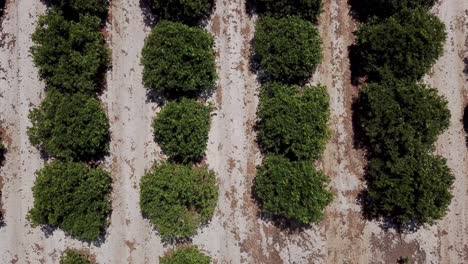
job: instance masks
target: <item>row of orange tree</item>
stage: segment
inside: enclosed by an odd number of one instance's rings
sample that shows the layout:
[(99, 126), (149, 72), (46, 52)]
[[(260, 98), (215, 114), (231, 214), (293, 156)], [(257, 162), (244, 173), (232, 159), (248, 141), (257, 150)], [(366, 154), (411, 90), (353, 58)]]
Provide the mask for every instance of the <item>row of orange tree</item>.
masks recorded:
[[(141, 178), (140, 205), (143, 215), (149, 219), (165, 242), (174, 243), (185, 242), (195, 235), (200, 227), (207, 224), (213, 216), (218, 200), (218, 190), (215, 173), (199, 163), (204, 159), (208, 140), (211, 106), (197, 99), (210, 92), (214, 87), (217, 76), (216, 73), (213, 37), (201, 27), (211, 13), (214, 3), (209, 0), (190, 0), (186, 1), (170, 0), (150, 0), (152, 14), (159, 20), (147, 38), (142, 52), (143, 82), (154, 98), (159, 98), (162, 103), (161, 110), (153, 121), (154, 139), (168, 159), (157, 163)], [(185, 246), (169, 252), (159, 259), (161, 263), (211, 263), (211, 258), (192, 246)]]
[(256, 0), (256, 9), (261, 14), (256, 24), (256, 32), (253, 41), (253, 64), (257, 71), (259, 80), (262, 84), (257, 112), (257, 139), (264, 157), (263, 163), (257, 169), (257, 175), (254, 182), (254, 191), (264, 215), (275, 223), (297, 226), (305, 226), (322, 220), (324, 208), (334, 199), (329, 189), (329, 178), (313, 164), (320, 159), (330, 136), (328, 125), (330, 112), (329, 107), (329, 99), (326, 87), (321, 85), (311, 86), (307, 84), (313, 73), (321, 62), (323, 57), (319, 32), (315, 24), (323, 6), (320, 0), (292, 1), (282, 0), (276, 1)]
[[(33, 43), (31, 53), (41, 79), (46, 84), (46, 94), (42, 103), (31, 111), (29, 116), (31, 123), (28, 132), (30, 142), (39, 149), (46, 162), (45, 167), (37, 172), (37, 176), (33, 188), (34, 204), (27, 217), (33, 226), (40, 226), (63, 230), (68, 235), (79, 240), (91, 242), (101, 241), (109, 224), (109, 217), (111, 210), (110, 194), (112, 181), (110, 174), (99, 166), (101, 158), (108, 153), (110, 140), (109, 121), (98, 97), (105, 84), (105, 73), (110, 61), (110, 51), (106, 45), (105, 39), (101, 31), (106, 19), (108, 2), (101, 0), (86, 1), (52, 0), (46, 14), (40, 17), (36, 30), (32, 35)], [(76, 254), (68, 250), (64, 259), (74, 259)]]
[(438, 94), (437, 90), (423, 83), (422, 78), (442, 54), (446, 36), (444, 24), (435, 16), (431, 14), (429, 10), (435, 2), (434, 0), (410, 0), (406, 1), (372, 0), (365, 5), (356, 0), (352, 7), (355, 17), (361, 21), (356, 34), (356, 43), (351, 54), (355, 81), (365, 82), (355, 109), (359, 125), (356, 129), (363, 135), (361, 142), (368, 150), (369, 161), (367, 169), (367, 190), (363, 196), (364, 211), (369, 218), (379, 219), (396, 226), (400, 230), (415, 229), (427, 223), (431, 224), (445, 215), (452, 198), (451, 190), (454, 178), (443, 157), (433, 154), (434, 144), (441, 133), (448, 128), (450, 116), (446, 99)]

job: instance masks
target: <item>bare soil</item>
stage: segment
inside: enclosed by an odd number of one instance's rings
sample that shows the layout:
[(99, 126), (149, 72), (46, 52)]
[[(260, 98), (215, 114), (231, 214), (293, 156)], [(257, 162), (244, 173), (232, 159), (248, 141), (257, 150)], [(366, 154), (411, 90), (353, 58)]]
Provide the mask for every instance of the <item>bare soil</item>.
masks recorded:
[[(448, 99), (452, 116), (450, 129), (439, 138), (436, 152), (445, 157), (456, 178), (453, 201), (446, 217), (434, 225), (409, 234), (398, 234), (391, 230), (385, 232), (378, 222), (363, 219), (357, 196), (364, 187), (363, 174), (366, 163), (363, 151), (354, 147), (351, 105), (360, 88), (351, 85), (348, 52), (356, 26), (350, 15), (346, 0), (325, 0), (323, 13), (319, 21), (324, 51), (324, 61), (310, 82), (327, 84), (332, 112), (330, 127), (333, 133), (322, 160), (318, 164), (331, 178), (331, 186), (336, 195), (334, 202), (327, 208), (325, 218), (322, 223), (304, 230), (293, 230), (276, 225), (260, 215), (251, 190), (256, 168), (262, 159), (255, 142), (254, 126), (259, 83), (250, 68), (251, 42), (255, 29), (256, 15), (248, 10), (244, 0), (217, 0), (215, 10), (206, 27), (215, 37), (218, 76), (216, 92), (207, 100), (215, 105), (205, 163), (217, 173), (220, 191), (218, 208), (212, 221), (200, 231), (191, 241), (212, 257), (215, 263), (395, 263), (400, 256), (408, 256), (416, 263), (468, 263), (468, 155), (462, 121), (464, 108), (468, 100), (468, 86), (464, 60), (468, 55), (468, 2), (464, 0), (443, 0), (432, 10), (446, 23), (448, 36), (444, 54), (425, 79)], [(0, 228), (0, 263), (56, 263), (66, 246), (82, 249), (93, 254), (99, 263), (157, 263), (160, 256), (174, 245), (164, 245), (147, 220), (141, 215), (139, 207), (139, 179), (154, 161), (164, 159), (152, 138), (151, 122), (159, 110), (159, 105), (148, 97), (142, 82), (141, 50), (152, 25), (143, 0), (113, 0), (109, 19), (105, 31), (112, 54), (112, 68), (107, 74), (107, 88), (101, 98), (110, 118), (112, 135), (111, 152), (103, 165), (111, 172), (114, 180), (112, 197), (113, 211), (105, 240), (98, 244), (86, 244), (67, 237), (62, 231), (45, 232), (39, 228), (32, 228), (25, 217), (32, 204), (32, 188), (36, 171), (44, 165), (39, 152), (30, 145), (26, 133), (29, 122), (27, 116), (30, 110), (39, 104), (44, 95), (44, 85), (39, 79), (30, 55), (31, 37), (39, 16), (46, 11), (40, 0), (18, 0), (8, 2), (0, 35), (0, 119), (4, 132), (4, 141), (8, 149), (4, 166), (0, 170), (3, 181), (2, 199), (6, 225)]]

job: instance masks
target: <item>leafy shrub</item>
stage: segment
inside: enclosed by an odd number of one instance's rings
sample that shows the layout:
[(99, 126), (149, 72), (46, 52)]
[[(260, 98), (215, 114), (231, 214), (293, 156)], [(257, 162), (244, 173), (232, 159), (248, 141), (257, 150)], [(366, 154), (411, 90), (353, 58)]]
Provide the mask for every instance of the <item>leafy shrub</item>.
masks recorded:
[(214, 44), (212, 36), (207, 32), (198, 28), (192, 28), (182, 24), (173, 22), (163, 21), (156, 26), (146, 40), (142, 53), (142, 63), (144, 67), (143, 74), (143, 81), (146, 86), (155, 91), (173, 95), (179, 93), (194, 93), (206, 91), (213, 87), (216, 77), (215, 60), (214, 53), (212, 49)]
[(200, 252), (198, 248), (194, 246), (187, 246), (185, 247), (180, 247), (173, 251), (171, 251), (163, 257), (160, 257), (160, 264), (211, 264), (211, 258)]
[(70, 17), (77, 18), (81, 15), (92, 15), (100, 17), (105, 18), (108, 12), (109, 0), (49, 0), (50, 4), (65, 12), (65, 17), (69, 18)]
[(293, 160), (301, 160), (318, 159), (321, 155), (324, 149), (329, 136), (329, 131), (327, 125), (329, 118), (329, 99), (325, 86), (319, 86), (314, 87), (308, 86), (302, 88), (298, 86), (290, 86), (273, 83), (262, 87), (257, 115), (259, 119), (257, 124), (258, 130), (258, 140), (262, 149), (266, 152), (284, 155)]
[(214, 5), (213, 0), (150, 0), (151, 6), (153, 11), (158, 18), (166, 20), (181, 22), (192, 25), (198, 24), (201, 20), (207, 18), (210, 14)]
[(435, 16), (424, 10), (406, 10), (396, 15), (382, 21), (378, 20), (373, 20), (360, 27), (356, 34), (357, 38), (356, 42), (358, 53), (358, 57), (360, 57), (363, 71), (368, 74), (369, 79), (374, 80), (379, 80), (385, 77), (394, 77), (395, 79), (418, 80), (429, 70), (443, 52), (443, 47), (446, 36), (444, 24)]
[(437, 139), (438, 135), (448, 128), (450, 117), (446, 99), (438, 95), (437, 90), (423, 84), (399, 82), (386, 82), (384, 83), (367, 85), (362, 94), (361, 124), (364, 132), (368, 140), (373, 154), (395, 157), (419, 151), (422, 146), (430, 149)]
[(29, 115), (32, 125), (28, 130), (29, 139), (32, 144), (41, 148), (49, 154), (57, 158), (75, 160), (91, 160), (108, 152), (110, 139), (108, 118), (98, 100), (82, 94), (64, 95), (55, 91), (50, 91), (39, 107), (33, 110)]
[(70, 235), (81, 240), (90, 241), (96, 240), (99, 236), (103, 235), (104, 231), (108, 224), (107, 219), (111, 211), (110, 195), (111, 189), (111, 179), (110, 174), (101, 169), (93, 169), (82, 163), (53, 161), (37, 172), (37, 177), (33, 188), (32, 188), (34, 200), (33, 208), (29, 211), (28, 218), (34, 226), (43, 225), (48, 225), (61, 229)]
[(431, 224), (436, 220), (442, 218), (445, 214), (451, 201), (452, 197), (451, 191), (454, 178), (446, 164), (445, 159), (429, 154), (422, 149), (421, 151), (393, 160), (374, 158), (370, 160), (369, 165), (368, 193), (367, 197), (368, 203), (368, 211), (371, 216), (378, 217), (389, 218), (401, 225), (419, 225), (427, 223)]
[(164, 163), (156, 166), (145, 174), (141, 181), (140, 204), (143, 214), (148, 217), (159, 232), (163, 240), (170, 240), (174, 239), (187, 238), (196, 234), (196, 229), (201, 225), (207, 223), (213, 214), (217, 203), (218, 193), (215, 174), (204, 167), (200, 168), (176, 164)]
[(388, 17), (394, 15), (394, 14), (406, 9), (429, 8), (435, 4), (437, 0), (369, 0), (365, 1), (359, 0), (351, 0), (350, 2), (353, 10), (355, 14), (361, 20), (366, 20), (369, 18), (376, 16), (382, 18)]
[(321, 42), (318, 30), (310, 23), (297, 17), (282, 18), (278, 19), (270, 17), (263, 17), (258, 20), (256, 27), (256, 33), (253, 41), (253, 45), (255, 50), (255, 55), (260, 67), (260, 77), (266, 80), (288, 83), (296, 83), (304, 81), (308, 79), (321, 61), (322, 57)]
[(91, 261), (89, 261), (88, 257), (79, 252), (79, 251), (71, 249), (67, 249), (62, 257), (60, 261), (60, 264), (91, 264)]
[(316, 22), (318, 17), (320, 14), (322, 6), (322, 0), (256, 0), (258, 12), (266, 15), (279, 17), (294, 16), (300, 16), (304, 18), (313, 22)]
[(279, 156), (267, 156), (264, 161), (262, 166), (259, 167), (255, 181), (255, 192), (261, 203), (262, 211), (274, 215), (283, 217), (304, 224), (317, 223), (322, 219), (324, 208), (332, 201), (333, 197), (332, 193), (328, 189), (329, 178), (321, 172), (316, 170), (312, 163), (308, 161), (290, 161), (286, 158)]
[(104, 72), (109, 62), (110, 53), (106, 46), (104, 37), (99, 30), (100, 22), (99, 18), (91, 16), (81, 16), (78, 22), (65, 20), (60, 11), (53, 9), (47, 15), (40, 17), (38, 26), (32, 37), (34, 44), (31, 49), (35, 65), (38, 67), (40, 76), (45, 82), (48, 89), (53, 88), (68, 93), (82, 92), (85, 93), (93, 93), (98, 91), (98, 87), (102, 81)]
[(179, 102), (169, 102), (158, 115), (154, 122), (154, 134), (156, 142), (160, 145), (163, 152), (173, 160), (183, 163), (200, 160), (204, 154), (207, 146), (208, 136), (210, 124), (210, 107), (189, 99), (183, 99)]

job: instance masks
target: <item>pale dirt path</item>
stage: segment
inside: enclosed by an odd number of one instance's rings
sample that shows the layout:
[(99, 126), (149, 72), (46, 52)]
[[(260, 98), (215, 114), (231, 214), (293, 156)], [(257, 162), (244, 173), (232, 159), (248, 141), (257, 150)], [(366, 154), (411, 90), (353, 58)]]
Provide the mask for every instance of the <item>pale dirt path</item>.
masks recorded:
[(426, 79), (427, 83), (438, 89), (440, 94), (444, 95), (449, 102), (448, 106), (451, 112), (450, 127), (439, 139), (437, 143), (437, 154), (447, 158), (447, 162), (456, 178), (452, 192), (454, 196), (447, 215), (437, 225), (427, 230), (422, 230), (416, 237), (420, 240), (427, 257), (426, 262), (431, 263), (468, 263), (468, 257), (468, 154), (462, 122), (463, 118), (463, 110), (468, 98), (468, 84), (463, 71), (465, 66), (463, 60), (468, 50), (468, 2), (463, 0), (445, 0), (434, 8), (436, 15), (446, 24), (447, 38), (443, 56), (438, 61), (430, 74)]
[(141, 52), (146, 37), (150, 29), (144, 22), (144, 17), (139, 0), (112, 0), (110, 22), (107, 26), (107, 30), (110, 34), (108, 41), (112, 50), (112, 68), (107, 77), (108, 87), (102, 98), (107, 108), (111, 125), (111, 154), (108, 161), (114, 181), (112, 199), (113, 210), (111, 218), (111, 224), (104, 244), (97, 251), (97, 260), (101, 263), (156, 263), (163, 250), (160, 240), (148, 221), (142, 217), (139, 205), (139, 186), (140, 178), (155, 160), (159, 151), (152, 137), (151, 124), (156, 112), (156, 104), (148, 102), (145, 89), (142, 83), (142, 68), (140, 64)]

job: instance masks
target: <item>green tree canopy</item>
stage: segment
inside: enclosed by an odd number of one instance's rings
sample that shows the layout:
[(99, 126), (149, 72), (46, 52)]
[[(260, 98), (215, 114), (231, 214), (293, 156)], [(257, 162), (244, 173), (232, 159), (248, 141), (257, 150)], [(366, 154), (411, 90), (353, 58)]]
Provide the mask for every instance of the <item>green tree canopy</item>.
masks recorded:
[(215, 60), (213, 48), (213, 38), (209, 33), (201, 29), (189, 27), (180, 23), (175, 22), (161, 21), (153, 30), (146, 40), (142, 53), (142, 63), (144, 67), (143, 74), (143, 81), (146, 87), (153, 90), (170, 95), (191, 94), (206, 91), (214, 87), (216, 76)]
[(173, 250), (169, 251), (166, 255), (160, 258), (160, 264), (211, 264), (211, 258), (202, 253), (197, 247), (193, 246), (183, 246)]
[(152, 10), (160, 20), (161, 19), (173, 21), (180, 22), (191, 25), (196, 25), (203, 19), (207, 18), (211, 13), (212, 9), (214, 5), (213, 0), (150, 0)]
[(61, 12), (56, 9), (52, 9), (48, 14), (40, 17), (37, 28), (32, 37), (34, 43), (31, 49), (35, 65), (38, 67), (40, 76), (45, 82), (48, 89), (56, 89), (62, 92), (70, 93), (81, 92), (91, 94), (96, 92), (101, 84), (104, 74), (109, 62), (110, 53), (106, 45), (105, 40), (99, 29), (101, 23), (99, 18), (92, 16), (80, 16), (79, 21), (68, 21), (63, 17)]
[(274, 83), (262, 87), (257, 115), (259, 120), (257, 124), (258, 130), (258, 140), (262, 149), (266, 152), (284, 155), (293, 160), (303, 160), (318, 159), (321, 155), (329, 138), (328, 122), (329, 118), (329, 98), (325, 86), (307, 86), (302, 88), (298, 86), (290, 86)]
[(260, 201), (263, 212), (293, 220), (303, 224), (317, 223), (322, 219), (324, 208), (333, 200), (333, 195), (329, 190), (328, 185), (329, 181), (328, 177), (316, 169), (310, 161), (290, 161), (286, 158), (281, 156), (267, 156), (262, 165), (258, 169), (254, 184), (255, 192)]
[(207, 146), (208, 136), (210, 125), (210, 107), (193, 100), (185, 98), (178, 102), (170, 102), (163, 107), (162, 111), (158, 114), (153, 123), (155, 140), (160, 146), (164, 153), (169, 156), (172, 160), (185, 163), (198, 161), (203, 157)]
[(91, 264), (91, 262), (86, 255), (83, 254), (77, 250), (71, 249), (67, 249), (62, 257), (60, 261), (60, 264)]
[(321, 41), (317, 28), (311, 23), (297, 17), (282, 18), (278, 19), (270, 17), (261, 17), (258, 21), (256, 27), (256, 31), (253, 43), (256, 58), (258, 61), (260, 70), (259, 73), (261, 78), (267, 81), (276, 81), (284, 83), (297, 83), (305, 81), (310, 77), (322, 59)]
[(105, 112), (97, 99), (81, 94), (65, 95), (55, 91), (51, 91), (47, 95), (45, 99), (38, 108), (32, 110), (29, 116), (32, 126), (28, 128), (28, 135), (31, 143), (47, 152), (50, 155), (61, 159), (78, 160), (91, 160), (106, 154), (109, 148), (110, 135), (109, 130), (109, 122)]
[(360, 20), (367, 20), (367, 19), (375, 16), (378, 17), (383, 18), (391, 16), (401, 11), (406, 9), (429, 8), (433, 6), (438, 0), (368, 0), (364, 1), (360, 0), (351, 0), (352, 11), (353, 10)]
[(107, 16), (108, 8), (109, 4), (109, 0), (48, 0), (52, 5), (60, 9), (64, 12), (66, 18), (72, 17), (73, 18), (79, 18), (80, 15), (92, 15), (104, 18)]
[(446, 164), (445, 159), (429, 154), (422, 149), (421, 151), (393, 160), (374, 158), (370, 160), (368, 172), (368, 193), (367, 197), (368, 205), (367, 211), (371, 216), (376, 217), (390, 218), (397, 223), (404, 226), (409, 225), (414, 225), (418, 226), (427, 223), (431, 224), (445, 215), (452, 198), (451, 190), (454, 178)]
[(373, 154), (389, 156), (395, 158), (399, 156), (420, 151), (421, 146), (430, 149), (437, 139), (438, 135), (442, 133), (449, 126), (450, 112), (448, 108), (446, 99), (438, 95), (437, 90), (423, 84), (419, 84), (412, 82), (385, 82), (377, 84), (377, 83), (368, 84), (362, 92), (361, 101), (361, 125), (369, 143)]
[(37, 177), (32, 189), (34, 200), (33, 208), (29, 211), (28, 218), (34, 226), (43, 225), (49, 225), (53, 227), (62, 229), (65, 232), (75, 238), (87, 241), (94, 241), (104, 234), (105, 229), (108, 225), (108, 217), (111, 211), (110, 195), (111, 191), (111, 177), (107, 172), (99, 168), (94, 169), (89, 167), (84, 163), (80, 163), (53, 161), (37, 172)]
[(196, 229), (209, 221), (214, 213), (218, 197), (218, 192), (215, 174), (204, 167), (193, 167), (189, 165), (182, 165), (167, 163), (163, 163), (155, 166), (143, 176), (140, 185), (141, 189), (140, 196), (140, 205), (143, 214), (148, 217), (159, 232), (163, 240), (170, 240), (190, 237), (196, 234)]
[(406, 10), (382, 21), (378, 20), (373, 20), (361, 26), (356, 34), (357, 39), (356, 43), (362, 69), (368, 76), (372, 80), (379, 80), (386, 77), (391, 77), (402, 80), (419, 80), (432, 66), (441, 55), (443, 51), (443, 47), (446, 37), (444, 24), (435, 16), (422, 9), (416, 10)]
[(257, 6), (257, 11), (262, 14), (270, 16), (280, 17), (295, 16), (299, 16), (312, 22), (316, 22), (318, 17), (320, 14), (322, 6), (322, 0), (256, 0)]

